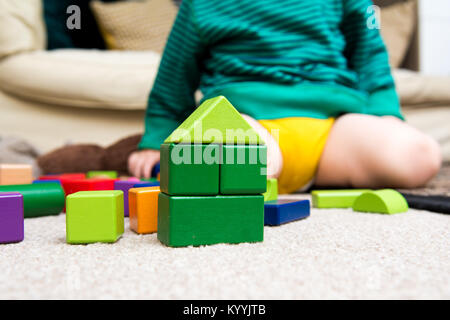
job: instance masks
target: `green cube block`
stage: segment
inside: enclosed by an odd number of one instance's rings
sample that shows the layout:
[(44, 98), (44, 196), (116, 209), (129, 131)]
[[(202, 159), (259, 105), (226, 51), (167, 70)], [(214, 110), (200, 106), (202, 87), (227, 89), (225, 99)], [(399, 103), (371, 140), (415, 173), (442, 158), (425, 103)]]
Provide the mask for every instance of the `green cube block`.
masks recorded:
[(168, 246), (175, 247), (208, 245), (222, 243), (263, 242), (264, 222), (264, 200), (262, 195), (250, 196), (222, 196), (200, 197), (183, 197), (171, 196), (161, 193), (158, 200), (158, 239)]
[(223, 163), (220, 167), (220, 194), (232, 195), (261, 194), (266, 192), (267, 186), (267, 147), (264, 145), (223, 145), (222, 150)]
[(312, 191), (312, 203), (315, 208), (351, 208), (355, 200), (363, 193), (370, 190), (364, 189), (354, 189), (350, 190), (318, 190)]
[(66, 242), (72, 244), (83, 244), (99, 242), (104, 242), (111, 243), (117, 241), (124, 231), (124, 208), (123, 191), (112, 191), (85, 191), (72, 194), (67, 197), (66, 208)]
[(115, 171), (88, 171), (86, 175), (87, 178), (104, 178), (117, 179), (118, 175), (119, 174)]
[(266, 202), (271, 201), (274, 201), (278, 199), (278, 183), (277, 179), (268, 179), (267, 182), (267, 191), (263, 194), (265, 203)]
[(220, 145), (184, 144), (163, 144), (161, 147), (161, 166), (160, 177), (161, 191), (170, 195), (219, 195), (219, 177), (220, 149)]

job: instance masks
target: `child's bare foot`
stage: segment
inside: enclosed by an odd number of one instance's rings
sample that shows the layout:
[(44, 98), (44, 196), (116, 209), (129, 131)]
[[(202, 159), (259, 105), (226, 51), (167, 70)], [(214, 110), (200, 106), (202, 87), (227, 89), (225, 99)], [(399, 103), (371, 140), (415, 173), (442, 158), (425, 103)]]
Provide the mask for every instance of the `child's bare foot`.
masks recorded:
[(347, 114), (337, 119), (331, 131), (319, 164), (316, 180), (316, 185), (327, 186), (344, 186), (374, 188), (390, 187), (401, 188), (416, 188), (424, 185), (439, 171), (442, 159), (439, 145), (433, 139), (395, 117), (380, 117), (358, 114)]

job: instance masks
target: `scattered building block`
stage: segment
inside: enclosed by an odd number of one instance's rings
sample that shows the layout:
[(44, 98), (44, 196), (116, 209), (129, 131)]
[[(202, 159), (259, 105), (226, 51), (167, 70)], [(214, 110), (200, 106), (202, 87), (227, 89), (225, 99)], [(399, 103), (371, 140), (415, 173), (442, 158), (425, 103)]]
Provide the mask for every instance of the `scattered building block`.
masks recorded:
[(35, 180), (34, 179), (33, 184), (46, 183), (56, 183), (61, 184), (61, 180), (52, 180), (48, 179), (50, 180)]
[(264, 221), (265, 225), (273, 226), (277, 226), (294, 221), (302, 219), (309, 217), (310, 213), (310, 204), (309, 200), (277, 200), (264, 203)]
[(49, 175), (41, 176), (40, 175), (39, 180), (60, 180), (64, 179), (71, 180), (84, 179), (86, 178), (86, 174), (82, 173), (67, 173), (65, 174), (61, 174)]
[(140, 188), (160, 186), (160, 182), (158, 181), (152, 181), (154, 182), (149, 181), (147, 182), (143, 182), (135, 183), (133, 187), (134, 188)]
[(86, 174), (86, 178), (102, 178), (117, 179), (118, 175), (119, 174), (115, 171), (90, 171)]
[(278, 183), (277, 179), (272, 178), (267, 180), (267, 191), (263, 194), (265, 203), (266, 202), (269, 201), (274, 201), (278, 199)]
[(225, 97), (220, 96), (205, 101), (164, 141), (168, 144), (177, 143), (197, 143), (208, 144), (212, 143), (221, 144), (243, 144), (258, 145), (264, 143), (257, 133), (231, 104)]
[(158, 197), (160, 192), (160, 187), (150, 187), (146, 188), (135, 188), (129, 190), (129, 205), (130, 229), (139, 234), (145, 234), (157, 232), (158, 201)]
[(27, 164), (0, 164), (0, 185), (5, 185), (28, 184), (32, 183), (33, 179), (32, 172), (32, 166)]
[(196, 246), (223, 243), (263, 242), (264, 210), (264, 199), (262, 195), (250, 196), (222, 196), (194, 197), (170, 196), (160, 192), (158, 206), (158, 240), (170, 247)]
[(398, 191), (391, 189), (382, 189), (384, 190), (370, 191), (366, 192), (360, 195), (355, 201), (352, 207), (354, 211), (375, 213), (390, 214), (400, 213), (407, 212), (409, 208), (406, 199)]
[(185, 145), (163, 144), (161, 147), (161, 191), (169, 195), (217, 195), (219, 192), (219, 175), (220, 149), (219, 145)]
[(61, 213), (64, 207), (65, 194), (60, 184), (58, 183), (51, 182), (49, 183), (44, 183), (20, 185), (0, 186), (0, 192), (16, 192), (23, 195), (24, 209), (24, 217), (27, 218), (52, 215), (57, 215)]
[(114, 190), (114, 186), (115, 180), (113, 179), (81, 179), (69, 180), (63, 179), (62, 182), (63, 187), (66, 194), (67, 195), (81, 191), (95, 191), (110, 190)]
[(362, 194), (371, 190), (365, 189), (352, 189), (350, 190), (316, 190), (312, 191), (312, 201), (313, 207), (318, 208), (351, 208), (355, 200)]
[(223, 162), (220, 166), (220, 194), (238, 195), (253, 194), (261, 194), (267, 191), (267, 147), (264, 145), (224, 145), (222, 150)]
[(22, 241), (24, 238), (24, 223), (23, 200), (23, 196), (19, 193), (0, 193), (0, 243), (13, 243)]
[(155, 178), (157, 178), (157, 177), (160, 172), (160, 163), (158, 163), (153, 167), (152, 171), (151, 176)]
[(85, 244), (99, 242), (103, 242), (110, 243), (115, 242), (120, 238), (124, 231), (124, 219), (123, 192), (118, 190), (113, 190), (109, 191), (89, 191), (79, 192), (72, 194), (67, 197), (66, 234), (66, 242), (72, 244)]
[(114, 190), (120, 190), (123, 192), (124, 204), (124, 216), (127, 217), (129, 216), (129, 190), (135, 187), (136, 182), (134, 181), (119, 180), (114, 182)]

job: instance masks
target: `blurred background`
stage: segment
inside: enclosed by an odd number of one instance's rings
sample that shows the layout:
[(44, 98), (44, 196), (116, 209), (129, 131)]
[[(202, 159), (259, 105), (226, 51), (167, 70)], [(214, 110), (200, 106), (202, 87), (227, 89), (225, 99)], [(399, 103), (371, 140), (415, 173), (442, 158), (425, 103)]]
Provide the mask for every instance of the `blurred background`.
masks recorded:
[[(129, 135), (143, 132), (143, 118), (149, 93), (158, 68), (161, 53), (181, 1), (163, 0), (119, 1), (115, 0), (0, 0), (0, 162), (18, 162), (14, 157), (34, 157), (39, 154), (70, 143), (94, 143), (105, 146)], [(387, 45), (398, 91), (407, 121), (438, 140), (443, 148), (445, 160), (450, 160), (450, 0), (374, 0), (381, 9), (381, 33)]]

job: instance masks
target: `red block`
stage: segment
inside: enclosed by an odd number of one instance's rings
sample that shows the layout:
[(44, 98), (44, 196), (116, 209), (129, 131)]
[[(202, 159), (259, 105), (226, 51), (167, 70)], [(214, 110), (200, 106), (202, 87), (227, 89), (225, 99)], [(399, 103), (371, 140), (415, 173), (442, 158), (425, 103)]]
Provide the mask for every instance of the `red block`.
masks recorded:
[(56, 180), (67, 179), (71, 180), (80, 179), (84, 179), (86, 178), (86, 174), (84, 173), (65, 173), (67, 174), (51, 175), (47, 175), (39, 177), (39, 180)]
[(67, 196), (74, 193), (81, 191), (89, 191), (110, 190), (114, 190), (114, 183), (115, 179), (71, 179), (73, 180), (66, 179), (62, 179), (61, 182), (65, 191), (66, 195)]

